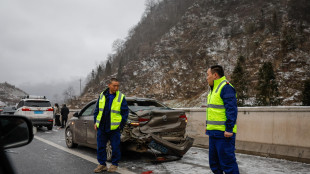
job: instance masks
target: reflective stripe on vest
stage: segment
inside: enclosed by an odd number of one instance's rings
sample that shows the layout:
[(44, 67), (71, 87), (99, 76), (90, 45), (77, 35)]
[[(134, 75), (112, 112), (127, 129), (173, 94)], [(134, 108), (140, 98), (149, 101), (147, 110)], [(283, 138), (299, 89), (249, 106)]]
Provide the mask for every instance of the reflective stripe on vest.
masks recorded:
[[(227, 82), (225, 75), (221, 78), (216, 80), (214, 80), (214, 85), (213, 90), (209, 92), (207, 100), (206, 119), (206, 130), (216, 130), (225, 131), (226, 129), (225, 123), (227, 119), (226, 116), (226, 110), (224, 106), (224, 103), (221, 97), (220, 98), (221, 91), (225, 85), (228, 81)], [(236, 133), (237, 131), (237, 125), (235, 125), (232, 132)], [(231, 84), (230, 85), (233, 87)]]
[(224, 105), (218, 105), (208, 104), (207, 106), (208, 108), (212, 108), (225, 109)]
[(208, 121), (207, 119), (206, 124), (215, 125), (225, 125), (225, 122), (227, 121)]
[(115, 113), (120, 114), (120, 111), (111, 110), (112, 113)]
[[(125, 98), (124, 94), (123, 94), (118, 91), (117, 90), (116, 95), (112, 102), (111, 109), (110, 117), (111, 123), (110, 130), (114, 130), (118, 128), (121, 122), (122, 118), (121, 113), (120, 115), (121, 108), (121, 104), (123, 100), (124, 96)], [(103, 93), (103, 91), (100, 95), (99, 104), (99, 110), (98, 114), (96, 118), (96, 124), (98, 128), (99, 128), (103, 113), (106, 99)]]

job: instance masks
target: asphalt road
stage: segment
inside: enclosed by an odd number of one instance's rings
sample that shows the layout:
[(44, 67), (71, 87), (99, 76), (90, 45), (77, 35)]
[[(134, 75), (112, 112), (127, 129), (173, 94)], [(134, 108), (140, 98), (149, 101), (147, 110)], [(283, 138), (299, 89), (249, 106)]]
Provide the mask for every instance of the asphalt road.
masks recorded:
[[(37, 130), (34, 140), (27, 146), (7, 150), (7, 154), (13, 163), (15, 170), (17, 174), (54, 174), (58, 173), (73, 174), (82, 174), (93, 173), (93, 169), (97, 166), (96, 154), (96, 150), (87, 147), (79, 146), (73, 150), (66, 147), (64, 133), (64, 129), (54, 129), (49, 131), (45, 128)], [(162, 174), (178, 174), (182, 173), (191, 174), (212, 174), (208, 163), (208, 150), (206, 149), (192, 147), (181, 160), (156, 164), (149, 162), (154, 159), (154, 155), (151, 153), (142, 153), (142, 154), (130, 152), (124, 153), (117, 173), (141, 173), (150, 171), (150, 172)], [(255, 173), (262, 174), (285, 174), (287, 173), (310, 174), (310, 165), (301, 163), (262, 157), (253, 156), (249, 155), (237, 154), (237, 158), (239, 166), (240, 173), (251, 174)]]

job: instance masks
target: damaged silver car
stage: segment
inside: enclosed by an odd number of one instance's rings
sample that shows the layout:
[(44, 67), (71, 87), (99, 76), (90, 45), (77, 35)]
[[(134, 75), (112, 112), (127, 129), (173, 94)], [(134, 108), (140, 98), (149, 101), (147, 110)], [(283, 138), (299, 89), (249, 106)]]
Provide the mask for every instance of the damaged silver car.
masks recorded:
[[(124, 128), (121, 135), (122, 149), (138, 152), (145, 152), (151, 149), (161, 153), (162, 154), (172, 155), (181, 158), (189, 149), (192, 145), (194, 140), (186, 135), (187, 118), (184, 111), (172, 109), (153, 99), (140, 98), (126, 97), (128, 105), (130, 111), (127, 123)], [(74, 117), (69, 120), (66, 127), (65, 136), (67, 146), (71, 148), (82, 145), (97, 149), (96, 138), (97, 134), (93, 127), (94, 123), (93, 113), (95, 108), (96, 100), (93, 100), (84, 107), (81, 111), (74, 114)], [(112, 150), (110, 144), (107, 147), (107, 154), (108, 160), (111, 159)]]

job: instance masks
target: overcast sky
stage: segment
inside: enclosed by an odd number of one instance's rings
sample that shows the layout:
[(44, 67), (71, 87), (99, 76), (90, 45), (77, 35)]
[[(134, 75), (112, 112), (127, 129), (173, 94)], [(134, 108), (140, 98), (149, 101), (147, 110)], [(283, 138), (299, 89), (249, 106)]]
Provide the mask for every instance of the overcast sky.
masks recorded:
[(129, 29), (136, 25), (140, 20), (145, 8), (145, 0), (0, 0), (0, 82), (7, 82), (17, 86), (29, 93), (35, 93), (40, 90), (37, 95), (42, 95), (50, 86), (55, 92), (52, 93), (59, 93), (54, 88), (60, 88), (74, 82), (79, 86), (78, 78), (84, 78), (100, 63), (104, 61), (109, 53), (112, 53), (112, 43), (117, 39), (123, 39), (127, 36)]

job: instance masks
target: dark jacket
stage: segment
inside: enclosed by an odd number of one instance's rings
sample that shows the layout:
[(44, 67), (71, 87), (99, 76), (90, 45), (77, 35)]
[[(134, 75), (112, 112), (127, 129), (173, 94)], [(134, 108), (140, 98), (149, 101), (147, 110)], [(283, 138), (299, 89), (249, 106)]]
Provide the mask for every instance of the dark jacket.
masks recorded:
[(62, 117), (63, 117), (67, 118), (69, 113), (69, 109), (65, 106), (61, 108), (61, 113)]

